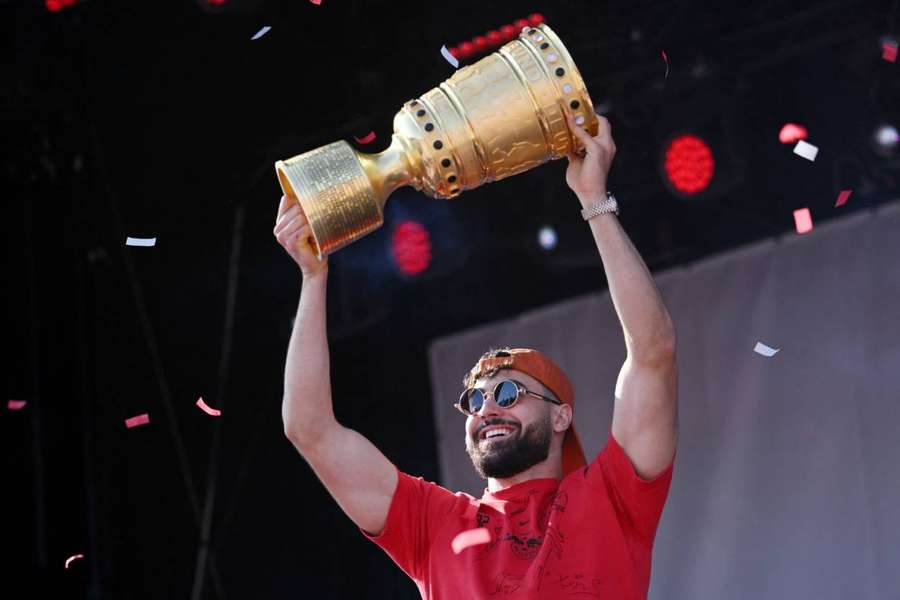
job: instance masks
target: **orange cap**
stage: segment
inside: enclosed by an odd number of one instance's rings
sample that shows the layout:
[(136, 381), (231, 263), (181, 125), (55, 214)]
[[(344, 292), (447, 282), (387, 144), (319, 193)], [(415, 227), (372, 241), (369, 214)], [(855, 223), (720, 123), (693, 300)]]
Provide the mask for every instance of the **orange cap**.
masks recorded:
[[(464, 379), (464, 384), (467, 388), (474, 386), (475, 380), (481, 377), (490, 376), (502, 369), (514, 369), (527, 374), (539, 381), (557, 397), (562, 403), (570, 405), (574, 409), (574, 392), (570, 381), (563, 371), (550, 359), (536, 350), (518, 348), (514, 349), (505, 349), (498, 352), (498, 356), (491, 358), (481, 358)], [(562, 449), (562, 463), (564, 476), (586, 465), (585, 456), (573, 422), (565, 433)]]

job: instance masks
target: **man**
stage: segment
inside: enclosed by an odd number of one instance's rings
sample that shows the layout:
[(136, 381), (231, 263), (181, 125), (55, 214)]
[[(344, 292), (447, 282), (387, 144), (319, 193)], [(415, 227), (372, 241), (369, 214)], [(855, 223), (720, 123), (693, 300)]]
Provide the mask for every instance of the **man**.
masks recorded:
[[(571, 156), (565, 179), (580, 201), (602, 259), (610, 291), (624, 334), (628, 354), (616, 384), (611, 433), (603, 450), (587, 466), (572, 423), (574, 400), (571, 383), (557, 364), (533, 349), (508, 349), (486, 353), (468, 374), (458, 406), (466, 415), (466, 450), (488, 486), (481, 501), (400, 472), (369, 440), (336, 422), (332, 409), (325, 319), (327, 260), (318, 261), (311, 250), (309, 225), (298, 207), (281, 202), (274, 235), (303, 271), (302, 293), (287, 356), (283, 410), (284, 431), (347, 515), (417, 583), (423, 598), (557, 598), (573, 596), (618, 599), (645, 598), (648, 592), (652, 544), (671, 481), (677, 434), (675, 342), (674, 326), (646, 267), (616, 219), (614, 197), (607, 198), (606, 177), (616, 150), (608, 121), (600, 116), (600, 133), (592, 138), (569, 117), (569, 127), (585, 146), (584, 158)], [(607, 393), (593, 392), (595, 402)]]

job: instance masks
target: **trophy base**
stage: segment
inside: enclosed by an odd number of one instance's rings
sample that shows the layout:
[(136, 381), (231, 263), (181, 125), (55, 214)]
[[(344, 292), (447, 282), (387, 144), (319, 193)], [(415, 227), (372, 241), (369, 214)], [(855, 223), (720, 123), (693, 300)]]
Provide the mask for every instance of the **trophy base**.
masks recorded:
[(320, 259), (383, 225), (383, 210), (384, 198), (378, 198), (374, 187), (362, 166), (358, 154), (347, 142), (339, 141), (274, 164), (283, 191), (288, 200), (299, 203), (310, 225), (314, 250)]

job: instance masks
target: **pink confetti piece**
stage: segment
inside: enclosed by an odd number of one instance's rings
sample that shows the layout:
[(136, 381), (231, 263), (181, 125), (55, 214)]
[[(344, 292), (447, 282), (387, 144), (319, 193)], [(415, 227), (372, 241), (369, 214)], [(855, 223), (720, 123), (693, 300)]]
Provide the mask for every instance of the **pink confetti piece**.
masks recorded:
[(376, 135), (374, 131), (370, 131), (367, 135), (362, 138), (357, 138), (359, 137), (354, 136), (354, 138), (357, 142), (362, 144), (366, 144), (370, 143), (376, 139)]
[(808, 208), (794, 210), (793, 214), (795, 222), (796, 230), (798, 234), (804, 234), (813, 230), (813, 224), (810, 212)]
[(310, 0), (311, 3), (318, 6), (321, 5), (321, 1), (323, 0)]
[(896, 43), (884, 42), (883, 47), (882, 59), (892, 63), (896, 62), (898, 50), (898, 47)]
[(139, 238), (127, 237), (126, 242), (126, 246), (149, 247), (155, 246), (156, 242), (156, 238)]
[(773, 348), (766, 345), (760, 342), (757, 342), (753, 352), (755, 352), (762, 355), (767, 357), (771, 357), (775, 355), (780, 349)]
[(852, 193), (852, 190), (844, 190), (840, 192), (836, 202), (834, 206), (838, 207), (842, 206), (846, 204), (849, 198)]
[(27, 401), (21, 400), (16, 400), (8, 399), (7, 406), (8, 410), (20, 410), (26, 406)]
[(491, 539), (490, 531), (486, 528), (481, 528), (473, 529), (462, 532), (455, 536), (451, 543), (451, 547), (454, 553), (458, 554), (467, 547), (489, 543)]
[(265, 35), (267, 32), (271, 30), (271, 26), (264, 26), (255, 34), (251, 37), (251, 41), (257, 40), (258, 39)]
[(783, 144), (789, 144), (797, 141), (806, 139), (808, 135), (807, 129), (801, 125), (793, 123), (786, 123), (781, 129), (779, 133), (779, 141)]
[(217, 417), (221, 415), (221, 411), (217, 409), (212, 408), (206, 404), (201, 396), (196, 403), (199, 408), (208, 414), (212, 416), (216, 416)]
[(75, 554), (66, 559), (65, 564), (65, 569), (69, 569), (70, 563), (76, 560), (80, 559), (84, 559), (84, 555), (82, 554)]
[(455, 68), (459, 68), (459, 62), (448, 50), (444, 44), (441, 49), (441, 53), (446, 60)]
[(125, 420), (125, 424), (128, 429), (148, 424), (150, 421), (149, 414), (146, 413), (132, 417)]
[(667, 78), (669, 71), (669, 63), (666, 52), (662, 50), (661, 55), (666, 65), (666, 69), (664, 79), (668, 79)]
[(814, 161), (818, 152), (818, 148), (814, 145), (810, 144), (803, 140), (799, 140), (793, 151), (796, 154), (810, 161)]

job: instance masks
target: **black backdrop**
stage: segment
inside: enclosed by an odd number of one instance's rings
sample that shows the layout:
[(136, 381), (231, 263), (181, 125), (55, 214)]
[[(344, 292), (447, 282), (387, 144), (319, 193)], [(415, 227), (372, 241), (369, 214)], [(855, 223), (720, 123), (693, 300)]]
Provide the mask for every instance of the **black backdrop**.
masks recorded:
[[(3, 125), (10, 142), (4, 172), (7, 218), (7, 395), (29, 401), (22, 411), (0, 410), (9, 506), (4, 549), (16, 558), (12, 573), (30, 580), (29, 596), (153, 598), (190, 596), (195, 579), (203, 510), (212, 477), (209, 577), (205, 578), (203, 597), (418, 597), (415, 588), (341, 513), (282, 434), (280, 412), (282, 363), (300, 286), (299, 274), (270, 233), (279, 193), (273, 162), (335, 140), (376, 132), (375, 150), (384, 147), (396, 108), (452, 74), (438, 50), (538, 10), (567, 43), (598, 106), (609, 115), (619, 150), (610, 182), (623, 204), (622, 220), (652, 269), (683, 263), (739, 244), (792, 230), (791, 210), (809, 205), (817, 222), (841, 212), (831, 206), (840, 189), (855, 189), (846, 211), (862, 209), (897, 195), (898, 157), (877, 156), (868, 140), (876, 123), (898, 118), (898, 67), (880, 59), (882, 36), (897, 33), (897, 2), (736, 3), (666, 2), (323, 2), (236, 1), (211, 11), (201, 2), (127, 3), (93, 0), (50, 14), (37, 1), (1, 4), (11, 78), (4, 86)], [(603, 287), (602, 269), (559, 161), (442, 203), (404, 190), (389, 202), (385, 228), (333, 257), (328, 295), (335, 411), (344, 424), (361, 430), (404, 470), (439, 481), (425, 349), (433, 337)], [(659, 156), (665, 139), (684, 127), (698, 129), (716, 146), (717, 180), (707, 196), (689, 201), (671, 196), (659, 176)], [(432, 226), (436, 259), (426, 276), (411, 280), (394, 274), (386, 250), (391, 225), (409, 215)], [(786, 121), (803, 122), (822, 151), (808, 165), (776, 140)], [(561, 244), (552, 254), (537, 249), (534, 234), (544, 222), (556, 226)], [(125, 248), (125, 236), (158, 238), (154, 248)], [(126, 430), (123, 419), (146, 411), (151, 425)], [(193, 406), (199, 396), (224, 413), (217, 421)], [(87, 556), (66, 570), (63, 561), (77, 552)], [(265, 24), (273, 29), (257, 41), (249, 38)]]

